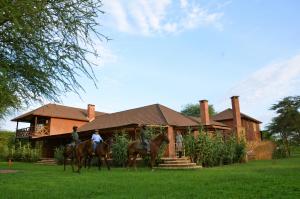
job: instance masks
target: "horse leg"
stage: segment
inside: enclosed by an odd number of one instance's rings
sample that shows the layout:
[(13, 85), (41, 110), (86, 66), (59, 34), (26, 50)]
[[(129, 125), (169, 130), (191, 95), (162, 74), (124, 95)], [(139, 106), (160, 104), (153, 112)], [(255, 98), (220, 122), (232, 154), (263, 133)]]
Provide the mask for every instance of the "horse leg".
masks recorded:
[(107, 166), (108, 170), (110, 170), (110, 166), (107, 159), (106, 154), (104, 157), (105, 162)]
[(74, 162), (74, 158), (72, 156), (71, 159), (71, 165), (73, 173), (74, 171), (74, 164), (73, 166)]
[(93, 158), (92, 156), (87, 156), (88, 168), (89, 170), (91, 166), (91, 162)]
[(135, 170), (137, 170), (136, 162), (137, 154), (134, 154), (133, 161)]
[(64, 166), (64, 172), (66, 169), (66, 157), (64, 153), (63, 157), (64, 156), (63, 162)]
[(102, 156), (98, 155), (98, 170), (101, 170), (101, 157)]
[(77, 172), (80, 173), (81, 168), (82, 164), (81, 166), (82, 162), (82, 158), (79, 156), (77, 161), (78, 165), (78, 169)]
[(129, 169), (131, 165), (131, 156), (128, 152), (127, 166), (127, 169)]
[(155, 160), (155, 156), (152, 154), (151, 153), (151, 157), (150, 166), (151, 170), (154, 171), (153, 167), (154, 167)]

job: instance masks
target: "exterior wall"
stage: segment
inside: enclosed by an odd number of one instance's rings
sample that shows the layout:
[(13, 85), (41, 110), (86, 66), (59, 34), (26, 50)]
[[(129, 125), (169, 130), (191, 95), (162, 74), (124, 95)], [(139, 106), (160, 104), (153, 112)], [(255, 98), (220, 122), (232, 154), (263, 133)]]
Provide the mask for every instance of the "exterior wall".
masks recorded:
[(258, 123), (248, 120), (243, 119), (242, 122), (242, 126), (245, 127), (246, 131), (246, 137), (247, 141), (261, 141), (260, 132), (260, 128)]
[(70, 132), (72, 132), (72, 127), (75, 126), (81, 127), (83, 125), (87, 123), (86, 121), (82, 121), (66, 119), (56, 118), (51, 118), (50, 121), (50, 135), (55, 135)]
[[(250, 120), (248, 120), (242, 119), (242, 127), (246, 129), (245, 130), (246, 141), (261, 141), (260, 132), (260, 128), (259, 123), (254, 122)], [(234, 128), (234, 124), (233, 120), (225, 120), (223, 121), (218, 121), (225, 124), (231, 128)]]

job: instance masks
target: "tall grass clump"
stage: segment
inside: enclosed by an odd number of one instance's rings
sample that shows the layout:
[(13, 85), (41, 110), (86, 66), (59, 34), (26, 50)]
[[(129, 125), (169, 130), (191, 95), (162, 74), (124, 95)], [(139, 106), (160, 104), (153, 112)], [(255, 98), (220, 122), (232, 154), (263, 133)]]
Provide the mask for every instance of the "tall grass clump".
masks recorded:
[(246, 145), (244, 141), (238, 141), (234, 135), (228, 137), (224, 137), (220, 132), (213, 133), (209, 133), (204, 131), (200, 128), (199, 130), (199, 134), (196, 139), (193, 134), (189, 131), (188, 135), (184, 137), (185, 144), (186, 154), (191, 157), (192, 161), (201, 165), (205, 167), (219, 166), (225, 164), (230, 164), (238, 162), (242, 162), (245, 156)]
[(125, 167), (126, 166), (127, 158), (127, 149), (129, 141), (128, 137), (125, 131), (120, 132), (122, 133), (115, 133), (113, 139), (114, 141), (112, 145), (112, 155), (113, 161), (116, 166), (121, 166)]
[(32, 147), (30, 143), (29, 142), (25, 143), (23, 143), (19, 141), (18, 141), (13, 145), (8, 145), (6, 146), (2, 155), (3, 158), (7, 160), (10, 159), (15, 160), (13, 161), (30, 162), (34, 162), (38, 161), (41, 157), (41, 148), (40, 146), (36, 147)]
[(57, 164), (59, 165), (63, 164), (64, 158), (63, 154), (65, 149), (64, 146), (60, 146), (60, 147), (55, 148), (54, 154), (54, 158)]

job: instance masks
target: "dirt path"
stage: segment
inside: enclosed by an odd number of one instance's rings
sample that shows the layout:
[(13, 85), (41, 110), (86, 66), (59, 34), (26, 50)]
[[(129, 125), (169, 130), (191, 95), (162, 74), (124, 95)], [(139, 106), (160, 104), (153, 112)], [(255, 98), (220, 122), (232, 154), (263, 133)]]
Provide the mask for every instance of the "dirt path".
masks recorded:
[(18, 172), (18, 170), (0, 170), (0, 174), (14, 173)]

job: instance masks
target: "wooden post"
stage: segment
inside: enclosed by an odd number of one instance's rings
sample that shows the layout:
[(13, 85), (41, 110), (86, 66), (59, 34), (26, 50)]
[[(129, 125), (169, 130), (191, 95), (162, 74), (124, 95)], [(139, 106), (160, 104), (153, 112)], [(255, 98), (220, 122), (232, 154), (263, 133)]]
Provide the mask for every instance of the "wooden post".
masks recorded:
[(35, 120), (34, 129), (34, 133), (33, 134), (37, 133), (36, 132), (37, 126), (37, 116), (35, 116)]
[(136, 141), (137, 137), (137, 129), (138, 128), (134, 127), (134, 138)]
[(17, 119), (16, 131), (17, 133), (18, 129), (18, 121)]

